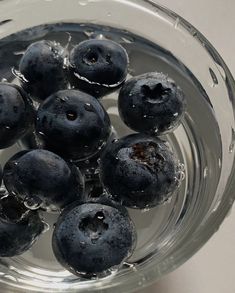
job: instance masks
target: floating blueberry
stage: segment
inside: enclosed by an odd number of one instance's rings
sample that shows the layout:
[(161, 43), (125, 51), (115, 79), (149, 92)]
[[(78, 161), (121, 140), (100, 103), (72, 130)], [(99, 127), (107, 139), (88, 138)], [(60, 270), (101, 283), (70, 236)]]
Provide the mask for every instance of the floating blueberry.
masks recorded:
[(178, 125), (184, 113), (186, 104), (184, 95), (181, 89), (176, 85), (174, 81), (162, 73), (152, 72), (154, 73), (148, 73), (132, 78), (125, 83), (120, 92), (118, 102), (119, 113), (122, 119), (128, 127), (138, 132), (142, 132), (160, 134), (171, 130)]
[(100, 174), (101, 180), (108, 192), (112, 195), (113, 199), (121, 203), (125, 206), (133, 208), (148, 208), (153, 207), (164, 202), (170, 198), (175, 190), (178, 184), (179, 169), (174, 156), (164, 141), (142, 134), (132, 134), (110, 144), (101, 156), (100, 167)]
[(54, 231), (52, 244), (54, 253), (58, 261), (71, 272), (77, 275), (84, 275), (87, 277), (106, 275), (107, 271), (118, 266), (131, 255), (135, 246), (136, 235), (133, 224), (127, 214), (116, 208), (109, 206), (96, 203), (89, 203), (76, 206), (73, 204), (62, 213), (57, 223)]
[(76, 46), (74, 48), (71, 52), (69, 58), (69, 66), (72, 78), (72, 84), (77, 87), (98, 97), (103, 95), (116, 89), (123, 83), (127, 76), (128, 60), (128, 56), (126, 50), (119, 44), (109, 40), (104, 40), (91, 39), (82, 42)]
[(22, 152), (18, 155), (16, 155), (6, 163), (3, 173), (3, 177), (4, 183), (7, 189), (11, 194), (15, 195), (24, 201), (26, 206), (33, 209), (39, 208), (41, 206), (49, 208), (62, 208), (66, 205), (76, 200), (79, 200), (83, 195), (83, 179), (79, 170), (75, 166), (67, 164), (64, 160), (55, 154), (45, 150), (37, 150)]
[(100, 103), (93, 97), (80, 91), (74, 90), (63, 90), (52, 95), (41, 104), (38, 110), (36, 128), (38, 133), (46, 143), (46, 148), (58, 154), (67, 159), (78, 160), (83, 160), (94, 155), (99, 152), (106, 143), (111, 133), (111, 127), (109, 117), (108, 115)]
[(42, 40), (31, 44), (27, 49), (20, 62), (19, 67), (19, 71), (24, 77), (21, 81), (24, 88), (32, 97), (38, 100), (43, 100), (45, 99), (54, 92), (67, 87), (67, 79), (65, 69), (64, 67), (65, 49), (58, 44), (58, 43), (46, 40)]
[(11, 257), (22, 254), (30, 248), (44, 229), (44, 224), (41, 220), (37, 212), (27, 210), (21, 202), (12, 196), (1, 198), (0, 203), (0, 257)]
[(18, 86), (6, 83), (0, 83), (0, 149), (3, 149), (9, 147), (22, 137), (31, 129), (34, 122), (35, 113), (31, 102), (26, 93)]

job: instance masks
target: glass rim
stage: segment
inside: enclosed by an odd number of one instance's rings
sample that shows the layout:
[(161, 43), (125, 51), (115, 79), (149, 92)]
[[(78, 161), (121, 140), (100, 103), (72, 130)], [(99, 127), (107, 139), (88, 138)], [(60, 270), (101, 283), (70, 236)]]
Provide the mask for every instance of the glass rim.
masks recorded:
[[(110, 276), (104, 279), (94, 281), (89, 281), (91, 286), (87, 289), (87, 282), (79, 285), (79, 290), (82, 292), (88, 291), (94, 292), (102, 290), (110, 289), (114, 292), (120, 292), (119, 286), (128, 286), (128, 292), (136, 291), (138, 281), (141, 277), (143, 280), (141, 289), (146, 287), (154, 283), (163, 275), (172, 271), (181, 265), (198, 251), (210, 238), (219, 228), (232, 206), (235, 199), (235, 178), (235, 161), (233, 161), (233, 166), (224, 193), (224, 195), (216, 211), (210, 215), (203, 225), (197, 230), (197, 242), (190, 243), (190, 247), (184, 247), (184, 254), (177, 253), (171, 267), (163, 266), (157, 270), (153, 270), (154, 263), (152, 262), (143, 268), (140, 266), (137, 273), (134, 271), (128, 274), (128, 280), (124, 279), (125, 276), (120, 275), (114, 280)], [(215, 62), (222, 67), (226, 75), (225, 81), (231, 101), (233, 105), (233, 112), (235, 112), (235, 81), (230, 71), (220, 55), (207, 38), (190, 23), (182, 17), (168, 8), (152, 0), (136, 0), (136, 5), (140, 6), (145, 4), (147, 10), (157, 9), (164, 16), (179, 22), (183, 29), (199, 42)], [(21, 292), (20, 285), (14, 284), (16, 285), (8, 288), (14, 287), (15, 292)], [(121, 0), (124, 4), (134, 2), (130, 0)], [(77, 292), (78, 288), (73, 287), (70, 292)], [(15, 282), (11, 280), (11, 286)], [(43, 288), (41, 292), (45, 292)], [(54, 291), (58, 293), (62, 291)], [(32, 290), (31, 286), (29, 290)]]

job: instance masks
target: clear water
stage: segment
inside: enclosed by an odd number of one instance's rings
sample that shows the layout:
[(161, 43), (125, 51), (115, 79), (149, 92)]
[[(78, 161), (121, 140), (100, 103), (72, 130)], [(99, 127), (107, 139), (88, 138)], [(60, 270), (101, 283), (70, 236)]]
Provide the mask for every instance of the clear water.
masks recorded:
[[(204, 215), (214, 199), (215, 189), (211, 181), (211, 170), (213, 170), (213, 180), (217, 180), (220, 176), (221, 156), (221, 144), (219, 131), (214, 113), (206, 93), (191, 72), (170, 53), (159, 46), (128, 32), (106, 27), (83, 24), (62, 24), (45, 25), (14, 34), (0, 41), (0, 79), (18, 83), (14, 73), (18, 66), (20, 58), (29, 44), (35, 41), (43, 39), (54, 40), (69, 49), (81, 41), (90, 38), (105, 38), (114, 40), (126, 48), (130, 58), (129, 77), (152, 71), (159, 71), (167, 74), (176, 81), (185, 93), (187, 101), (187, 111), (182, 124), (172, 133), (166, 136), (176, 153), (180, 161), (185, 167), (185, 177), (179, 189), (170, 201), (161, 206), (148, 210), (128, 210), (136, 226), (138, 233), (137, 247), (134, 254), (128, 262), (132, 268), (136, 265), (143, 262), (154, 253), (159, 255), (159, 259), (163, 257), (166, 248), (169, 242), (174, 240), (178, 228), (195, 213)], [(8, 277), (18, 279), (20, 278), (29, 283), (32, 276), (42, 289), (44, 282), (53, 287), (55, 283), (65, 281), (76, 282), (77, 278), (66, 271), (58, 264), (53, 255), (51, 247), (51, 237), (53, 230), (53, 225), (56, 221), (58, 215), (54, 213), (48, 214), (44, 213), (43, 217), (50, 227), (39, 239), (30, 251), (19, 257), (1, 260), (2, 266), (9, 268)], [(119, 118), (117, 107), (117, 100), (118, 92), (103, 97), (102, 102), (109, 114), (114, 127), (119, 137), (132, 133)], [(20, 143), (0, 152), (0, 163), (4, 164), (11, 155), (23, 148)], [(212, 70), (211, 75), (211, 82), (213, 87), (217, 87), (217, 78)], [(197, 114), (200, 113), (200, 120)], [(235, 144), (231, 144), (232, 149)], [(127, 269), (127, 264), (123, 269)], [(0, 271), (5, 271), (4, 267)]]

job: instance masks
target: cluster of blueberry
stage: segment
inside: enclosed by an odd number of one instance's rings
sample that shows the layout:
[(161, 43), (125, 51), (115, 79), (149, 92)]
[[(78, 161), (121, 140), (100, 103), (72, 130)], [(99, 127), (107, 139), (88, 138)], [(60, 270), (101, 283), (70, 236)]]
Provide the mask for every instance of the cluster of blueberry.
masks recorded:
[[(144, 209), (158, 205), (169, 199), (179, 184), (179, 163), (165, 141), (161, 140), (158, 136), (171, 130), (179, 124), (185, 109), (185, 98), (180, 88), (169, 78), (161, 73), (148, 73), (132, 78), (125, 82), (128, 71), (128, 56), (124, 48), (112, 41), (92, 39), (80, 43), (69, 53), (57, 43), (50, 41), (40, 41), (32, 44), (28, 47), (19, 64), (21, 86), (0, 82), (0, 149), (6, 148), (21, 140), (29, 140), (33, 137), (37, 144), (31, 140), (31, 148), (21, 151), (8, 160), (1, 173), (7, 193), (0, 199), (0, 256), (14, 256), (22, 253), (29, 249), (45, 227), (37, 211), (57, 210), (62, 211), (54, 230), (52, 244), (55, 256), (62, 265), (74, 274), (87, 277), (101, 276), (111, 269), (116, 268), (134, 252), (136, 238), (136, 231), (125, 207)], [(120, 116), (126, 125), (137, 133), (118, 139), (113, 137), (109, 116), (98, 99), (120, 88), (118, 103)], [(31, 98), (40, 103), (37, 108)]]

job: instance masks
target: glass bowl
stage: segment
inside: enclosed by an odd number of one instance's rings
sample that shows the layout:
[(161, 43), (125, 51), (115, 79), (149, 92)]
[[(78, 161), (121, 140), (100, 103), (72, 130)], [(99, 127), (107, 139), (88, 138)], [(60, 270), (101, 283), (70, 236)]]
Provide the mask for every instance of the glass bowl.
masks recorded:
[[(8, 69), (6, 61), (12, 52), (3, 54), (2, 48), (7, 44), (18, 45), (20, 38), (29, 43), (38, 38), (48, 37), (48, 27), (43, 24), (57, 23), (49, 32), (54, 37), (65, 22), (64, 34), (69, 40), (68, 27), (72, 30), (79, 27), (83, 32), (84, 38), (90, 37), (95, 31), (99, 30), (99, 37), (112, 38), (113, 30), (130, 55), (130, 63), (129, 76), (151, 71), (163, 71), (175, 79), (185, 92), (187, 101), (187, 110), (182, 123), (174, 132), (165, 137), (172, 146), (182, 164), (182, 183), (172, 200), (163, 205), (150, 210), (129, 210), (138, 231), (138, 242), (134, 255), (117, 273), (102, 279), (92, 280), (81, 280), (72, 275), (57, 264), (51, 252), (50, 240), (53, 227), (43, 235), (30, 251), (19, 257), (0, 259), (0, 280), (2, 291), (9, 292), (131, 292), (144, 287), (154, 282), (163, 275), (175, 269), (193, 255), (218, 229), (231, 207), (235, 197), (234, 162), (235, 133), (234, 118), (234, 103), (235, 83), (225, 63), (206, 38), (190, 24), (175, 13), (149, 0), (130, 1), (126, 0), (69, 0), (1, 0), (0, 5), (0, 78), (15, 82), (12, 68)], [(112, 94), (101, 100), (109, 113), (114, 127), (120, 136), (131, 132), (119, 120), (116, 104), (117, 94)], [(14, 153), (23, 147), (21, 143), (0, 152), (0, 160), (2, 164)], [(19, 35), (15, 33), (38, 25), (37, 36), (34, 35), (35, 30), (28, 30)], [(51, 225), (58, 215), (43, 215)], [(20, 52), (15, 52), (9, 60), (13, 60)]]

